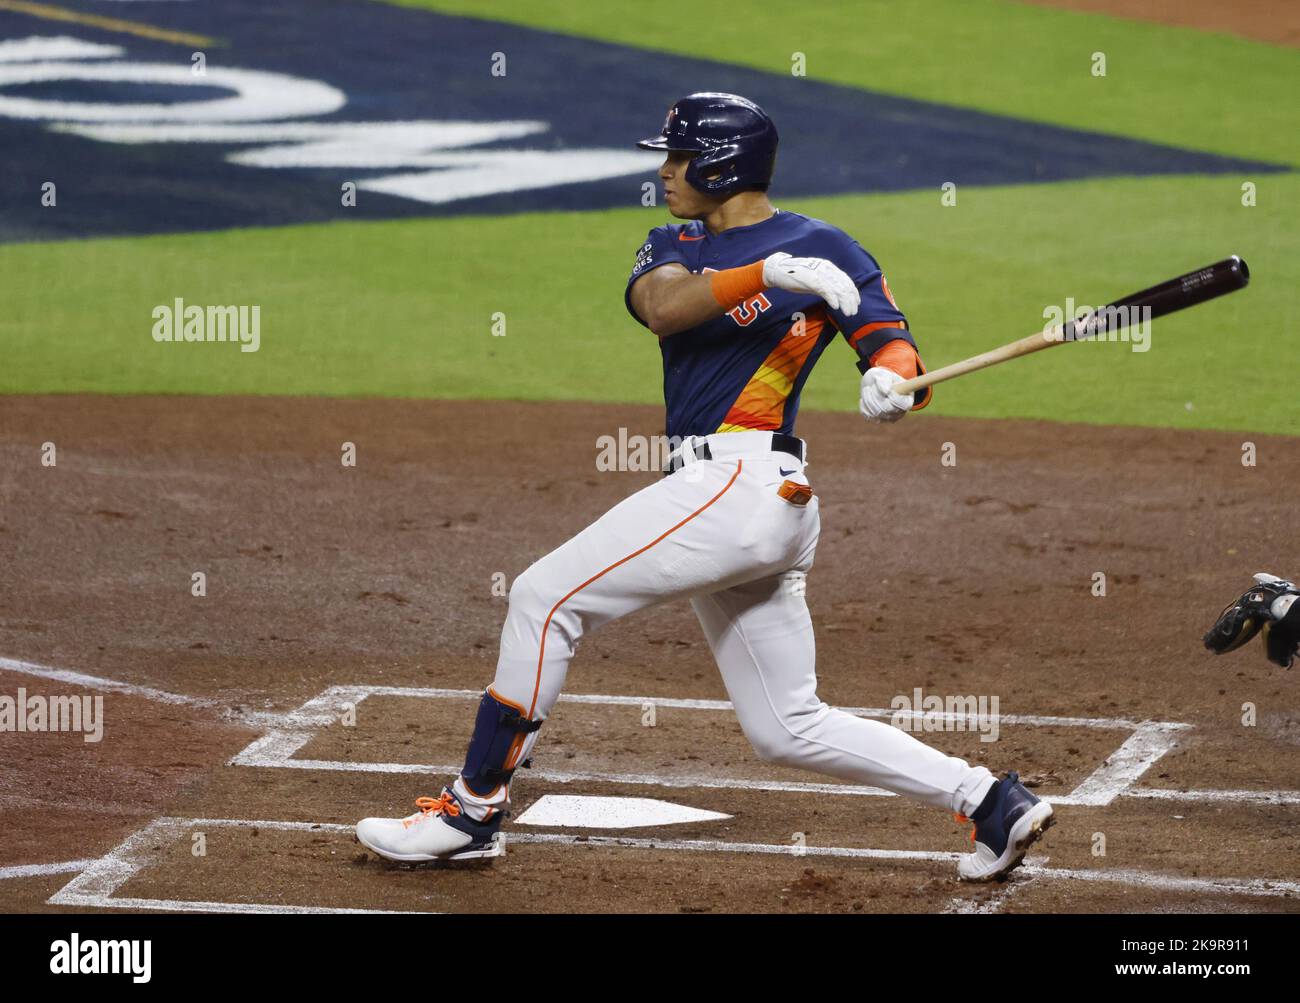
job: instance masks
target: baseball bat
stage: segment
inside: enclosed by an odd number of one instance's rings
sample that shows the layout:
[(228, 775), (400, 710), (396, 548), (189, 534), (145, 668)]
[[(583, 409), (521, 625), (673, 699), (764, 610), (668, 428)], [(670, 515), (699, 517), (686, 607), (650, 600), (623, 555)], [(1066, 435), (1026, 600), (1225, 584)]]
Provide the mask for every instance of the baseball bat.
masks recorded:
[(1198, 304), (1245, 287), (1249, 280), (1249, 269), (1244, 259), (1234, 255), (1213, 264), (1132, 294), (1077, 318), (958, 362), (898, 383), (891, 389), (904, 396), (929, 386), (1064, 342), (1081, 340), (1124, 328), (1134, 319), (1154, 319)]

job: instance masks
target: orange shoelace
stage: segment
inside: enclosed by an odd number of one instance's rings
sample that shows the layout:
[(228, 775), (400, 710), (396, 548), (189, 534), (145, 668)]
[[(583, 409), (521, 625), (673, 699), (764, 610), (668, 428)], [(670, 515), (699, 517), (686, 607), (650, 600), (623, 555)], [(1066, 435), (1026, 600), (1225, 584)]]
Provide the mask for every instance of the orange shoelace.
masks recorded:
[(438, 798), (424, 797), (417, 798), (415, 803), (421, 814), (426, 815), (433, 815), (446, 814), (453, 817), (460, 814), (461, 810), (450, 791), (444, 791)]
[(972, 823), (972, 828), (970, 832), (970, 840), (973, 844), (976, 840), (976, 828), (973, 824), (971, 819), (964, 815), (959, 813), (954, 813), (953, 818), (960, 824)]

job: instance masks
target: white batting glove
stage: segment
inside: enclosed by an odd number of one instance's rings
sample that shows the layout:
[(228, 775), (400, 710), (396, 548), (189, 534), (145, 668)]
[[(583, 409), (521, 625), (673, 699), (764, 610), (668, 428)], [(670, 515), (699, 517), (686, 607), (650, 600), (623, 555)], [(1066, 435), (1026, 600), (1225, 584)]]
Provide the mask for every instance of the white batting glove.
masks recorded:
[(765, 285), (791, 291), (812, 293), (820, 297), (832, 308), (850, 317), (858, 313), (860, 302), (860, 293), (856, 285), (846, 273), (827, 259), (794, 257), (784, 252), (777, 252), (764, 259), (763, 278)]
[(913, 394), (902, 395), (894, 392), (892, 387), (904, 379), (901, 375), (885, 367), (872, 367), (862, 375), (859, 411), (867, 421), (875, 423), (894, 422), (898, 420), (912, 408), (914, 400)]

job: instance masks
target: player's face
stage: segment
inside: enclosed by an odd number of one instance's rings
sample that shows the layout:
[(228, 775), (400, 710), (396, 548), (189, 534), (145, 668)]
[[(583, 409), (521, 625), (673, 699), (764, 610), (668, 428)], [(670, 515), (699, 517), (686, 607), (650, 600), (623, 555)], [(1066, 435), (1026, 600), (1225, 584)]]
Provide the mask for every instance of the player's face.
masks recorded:
[(693, 154), (688, 152), (669, 151), (658, 175), (663, 183), (665, 204), (673, 216), (682, 219), (701, 219), (713, 212), (724, 200), (712, 198), (696, 190), (686, 179), (686, 171)]

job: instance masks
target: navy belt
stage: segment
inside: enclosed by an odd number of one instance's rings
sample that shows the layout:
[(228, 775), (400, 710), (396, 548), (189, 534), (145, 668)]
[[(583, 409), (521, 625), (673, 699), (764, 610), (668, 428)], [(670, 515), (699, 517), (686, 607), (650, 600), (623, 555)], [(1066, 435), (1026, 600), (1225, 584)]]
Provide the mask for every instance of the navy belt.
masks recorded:
[[(802, 463), (805, 455), (805, 444), (800, 438), (780, 432), (772, 432), (771, 437), (771, 451), (783, 452), (792, 456)], [(707, 440), (703, 438), (694, 445), (693, 451), (696, 460), (713, 460), (712, 451)], [(674, 473), (686, 465), (680, 450), (673, 454), (663, 472), (664, 476)]]

